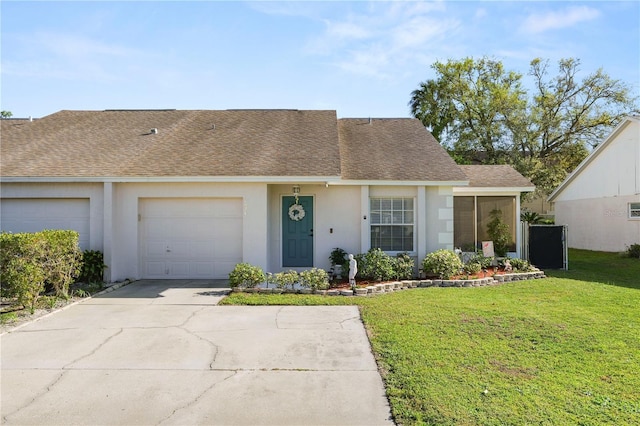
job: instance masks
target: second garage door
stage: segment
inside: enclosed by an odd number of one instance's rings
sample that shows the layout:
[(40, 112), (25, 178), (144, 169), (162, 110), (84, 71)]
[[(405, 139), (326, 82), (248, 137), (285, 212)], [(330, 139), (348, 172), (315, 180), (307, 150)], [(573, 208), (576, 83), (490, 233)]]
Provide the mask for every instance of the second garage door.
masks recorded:
[(76, 230), (79, 234), (79, 245), (81, 249), (89, 249), (90, 219), (90, 202), (88, 198), (80, 199), (1, 199), (0, 204), (0, 230), (14, 233), (23, 232), (37, 232), (47, 229)]
[(141, 199), (139, 207), (140, 257), (143, 278), (192, 279), (226, 279), (236, 264), (242, 262), (242, 200), (233, 198), (190, 198), (188, 199)]

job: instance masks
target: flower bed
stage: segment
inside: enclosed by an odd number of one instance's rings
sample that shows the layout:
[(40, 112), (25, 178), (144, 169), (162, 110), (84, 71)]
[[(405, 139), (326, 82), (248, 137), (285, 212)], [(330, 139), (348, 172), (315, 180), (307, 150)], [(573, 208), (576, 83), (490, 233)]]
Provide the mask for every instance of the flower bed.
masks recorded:
[(354, 291), (350, 289), (334, 289), (324, 290), (298, 289), (288, 289), (284, 290), (279, 288), (243, 288), (237, 287), (232, 290), (236, 292), (246, 292), (266, 294), (279, 293), (285, 292), (289, 293), (310, 294), (315, 294), (331, 296), (371, 296), (388, 293), (410, 288), (433, 287), (477, 287), (501, 284), (507, 282), (545, 278), (544, 271), (529, 272), (498, 274), (491, 277), (475, 279), (458, 279), (446, 280), (436, 279), (408, 280), (378, 283), (362, 287), (357, 287)]

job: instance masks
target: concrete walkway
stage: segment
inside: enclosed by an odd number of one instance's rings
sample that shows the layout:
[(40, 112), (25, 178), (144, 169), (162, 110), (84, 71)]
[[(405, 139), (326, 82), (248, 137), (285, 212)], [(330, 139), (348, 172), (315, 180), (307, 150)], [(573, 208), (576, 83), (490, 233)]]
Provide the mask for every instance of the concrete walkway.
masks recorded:
[(215, 306), (228, 289), (220, 288), (225, 283), (210, 281), (145, 281), (136, 282), (105, 295), (93, 298), (1, 336), (1, 386), (0, 403), (2, 424), (65, 425), (337, 425), (375, 425), (392, 424), (384, 388), (356, 307), (293, 307), (271, 306), (257, 307)]

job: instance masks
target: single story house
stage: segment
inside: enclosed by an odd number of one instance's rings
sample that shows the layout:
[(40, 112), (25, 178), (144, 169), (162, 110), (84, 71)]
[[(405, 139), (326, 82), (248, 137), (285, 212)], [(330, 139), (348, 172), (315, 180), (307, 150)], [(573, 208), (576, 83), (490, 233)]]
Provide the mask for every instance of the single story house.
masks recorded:
[(518, 248), (519, 194), (534, 189), (529, 181), (507, 166), (459, 167), (417, 119), (338, 119), (334, 110), (133, 110), (63, 111), (35, 120), (2, 119), (0, 198), (2, 231), (21, 232), (53, 228), (78, 229), (81, 247), (104, 252), (108, 280), (152, 278), (226, 278), (237, 262), (248, 262), (271, 272), (314, 267), (329, 269), (329, 254), (336, 246), (355, 254), (377, 246), (390, 254), (408, 251), (418, 262), (429, 252), (443, 248), (454, 249), (456, 228), (466, 228), (464, 242), (476, 243), (485, 237), (481, 230), (486, 210), (499, 205), (513, 230), (515, 256)]
[(549, 195), (549, 200), (554, 206), (556, 224), (568, 224), (568, 246), (574, 248), (613, 252), (625, 251), (629, 245), (640, 243), (640, 116), (630, 116), (625, 118), (559, 186)]

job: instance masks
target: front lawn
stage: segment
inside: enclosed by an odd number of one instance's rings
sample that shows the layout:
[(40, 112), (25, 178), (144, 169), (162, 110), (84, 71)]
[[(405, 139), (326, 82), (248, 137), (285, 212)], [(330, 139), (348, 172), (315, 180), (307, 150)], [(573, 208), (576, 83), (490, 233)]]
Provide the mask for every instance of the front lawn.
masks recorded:
[(232, 294), (222, 304), (358, 304), (385, 382), (394, 418), (398, 424), (473, 424), (492, 425), (515, 424), (577, 424), (590, 425), (613, 424), (640, 424), (640, 265), (640, 261), (611, 254), (571, 250), (569, 271), (547, 271), (548, 279), (510, 283), (492, 287), (468, 288), (418, 288), (370, 298), (360, 298), (284, 295)]

